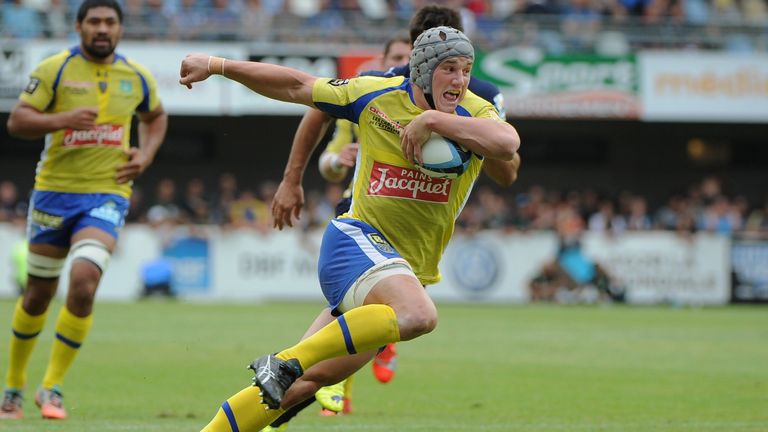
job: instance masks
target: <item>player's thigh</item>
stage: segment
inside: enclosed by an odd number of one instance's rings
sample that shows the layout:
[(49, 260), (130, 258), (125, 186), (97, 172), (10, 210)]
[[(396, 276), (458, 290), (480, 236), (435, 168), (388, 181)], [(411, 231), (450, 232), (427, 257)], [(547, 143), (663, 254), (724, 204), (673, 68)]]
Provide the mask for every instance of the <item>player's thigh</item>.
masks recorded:
[(332, 315), (330, 308), (324, 308), (319, 314), (310, 326), (300, 340), (304, 340), (324, 327), (328, 324), (332, 322), (337, 318)]
[(431, 317), (436, 317), (436, 307), (424, 288), (415, 277), (402, 274), (396, 274), (385, 278), (377, 282), (367, 295), (364, 304), (386, 304), (393, 308), (398, 316), (405, 314), (411, 315)]

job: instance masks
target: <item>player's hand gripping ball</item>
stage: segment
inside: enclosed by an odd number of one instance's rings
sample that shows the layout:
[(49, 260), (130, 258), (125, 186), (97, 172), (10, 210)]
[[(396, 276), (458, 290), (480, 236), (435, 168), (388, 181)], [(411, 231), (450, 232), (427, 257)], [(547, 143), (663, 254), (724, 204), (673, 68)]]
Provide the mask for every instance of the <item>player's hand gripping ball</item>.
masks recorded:
[(430, 137), (422, 147), (422, 163), (415, 165), (420, 171), (432, 177), (439, 178), (456, 178), (465, 172), (470, 163), (472, 153), (459, 144), (449, 139), (443, 137), (433, 132)]

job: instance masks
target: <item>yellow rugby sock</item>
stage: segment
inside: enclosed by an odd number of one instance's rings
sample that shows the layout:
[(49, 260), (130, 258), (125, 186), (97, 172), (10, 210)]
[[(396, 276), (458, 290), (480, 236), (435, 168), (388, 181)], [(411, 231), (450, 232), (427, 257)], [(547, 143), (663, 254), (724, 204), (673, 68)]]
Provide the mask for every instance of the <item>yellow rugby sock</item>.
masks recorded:
[(25, 387), (27, 379), (27, 373), (26, 371), (30, 356), (38, 339), (38, 335), (44, 327), (47, 315), (47, 311), (37, 316), (32, 316), (23, 309), (21, 297), (16, 304), (12, 321), (12, 334), (10, 342), (9, 355), (9, 365), (6, 377), (6, 388), (13, 388), (21, 390)]
[(51, 388), (55, 385), (61, 385), (65, 375), (75, 358), (92, 325), (93, 319), (93, 314), (86, 317), (78, 317), (73, 314), (65, 307), (62, 307), (58, 317), (55, 330), (56, 332), (47, 369), (43, 381), (43, 387), (47, 388)]
[(281, 409), (273, 410), (267, 410), (265, 405), (260, 403), (262, 398), (259, 394), (261, 390), (257, 387), (253, 386), (249, 386), (231, 397), (224, 402), (217, 412), (213, 419), (203, 428), (201, 432), (214, 432), (259, 431), (271, 423), (286, 411)]
[(296, 357), (304, 370), (323, 360), (350, 354), (372, 350), (391, 342), (396, 342), (400, 340), (399, 329), (395, 312), (389, 305), (373, 304), (356, 308), (344, 314), (312, 335), (292, 347), (278, 353), (277, 357), (285, 360)]
[(352, 391), (352, 384), (354, 380), (354, 375), (355, 374), (351, 375), (345, 380), (344, 385), (344, 397), (347, 399), (351, 399)]

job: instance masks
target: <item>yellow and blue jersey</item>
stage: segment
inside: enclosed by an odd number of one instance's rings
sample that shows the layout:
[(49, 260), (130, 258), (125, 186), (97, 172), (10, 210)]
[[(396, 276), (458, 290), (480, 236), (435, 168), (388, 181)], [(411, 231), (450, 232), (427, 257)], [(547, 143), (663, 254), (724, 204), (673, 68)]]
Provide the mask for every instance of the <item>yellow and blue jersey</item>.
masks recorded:
[[(438, 282), (440, 278), (438, 263), (454, 229), (454, 221), (463, 207), (482, 168), (482, 159), (473, 154), (468, 170), (457, 179), (437, 179), (423, 174), (404, 157), (400, 145), (400, 131), (416, 117), (424, 111), (414, 103), (410, 81), (403, 77), (386, 78), (365, 76), (346, 80), (321, 78), (316, 81), (313, 90), (313, 99), (317, 108), (339, 118), (343, 118), (358, 124), (360, 147), (353, 182), (352, 206), (345, 216), (366, 222), (381, 232), (410, 264), (422, 284), (426, 285)], [(468, 91), (455, 113), (461, 116), (486, 118), (502, 121), (491, 104)]]
[(110, 64), (99, 64), (88, 61), (83, 55), (79, 46), (61, 52), (43, 60), (31, 74), (29, 83), (19, 98), (42, 112), (51, 113), (64, 112), (83, 107), (96, 107), (98, 111), (95, 128), (88, 130), (76, 130), (66, 128), (49, 133), (46, 137), (45, 146), (38, 164), (35, 182), (35, 190), (74, 193), (110, 193), (128, 197), (131, 192), (131, 184), (118, 184), (115, 179), (116, 169), (128, 160), (124, 151), (130, 146), (130, 130), (132, 117), (135, 112), (151, 112), (159, 106), (156, 81), (146, 68), (119, 54), (115, 54), (115, 60)]
[(337, 154), (341, 153), (344, 146), (350, 143), (358, 142), (359, 130), (359, 125), (344, 119), (336, 119), (334, 133), (327, 145), (325, 151)]

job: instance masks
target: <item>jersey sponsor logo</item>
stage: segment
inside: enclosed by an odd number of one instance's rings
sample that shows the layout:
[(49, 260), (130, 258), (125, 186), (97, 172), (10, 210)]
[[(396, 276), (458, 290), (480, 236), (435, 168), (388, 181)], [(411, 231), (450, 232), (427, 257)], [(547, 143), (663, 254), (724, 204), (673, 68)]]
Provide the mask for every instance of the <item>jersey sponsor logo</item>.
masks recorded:
[(385, 253), (391, 253), (389, 254), (395, 253), (395, 249), (380, 235), (377, 233), (370, 233), (366, 236), (372, 244), (378, 249)]
[(389, 118), (384, 112), (374, 106), (370, 106), (368, 109), (372, 113), (371, 122), (370, 124), (378, 128), (394, 134), (399, 135), (401, 131), (404, 127), (398, 122)]
[(78, 81), (66, 79), (61, 82), (63, 87), (75, 88), (86, 89), (92, 88), (96, 85), (91, 81)]
[(32, 209), (31, 219), (34, 224), (44, 227), (55, 229), (61, 227), (63, 221), (63, 217), (44, 212), (36, 209)]
[(404, 198), (427, 202), (442, 203), (448, 203), (451, 187), (451, 179), (439, 179), (428, 176), (415, 169), (404, 168), (374, 161), (369, 182), (368, 195)]
[(37, 78), (31, 77), (27, 85), (25, 86), (24, 91), (29, 94), (33, 94), (39, 86), (40, 82), (41, 81)]
[(124, 130), (123, 125), (107, 124), (101, 124), (89, 130), (80, 130), (66, 129), (64, 133), (63, 146), (67, 147), (76, 146), (118, 146), (122, 145)]
[(333, 86), (341, 86), (346, 85), (349, 83), (349, 79), (332, 79), (327, 83)]

